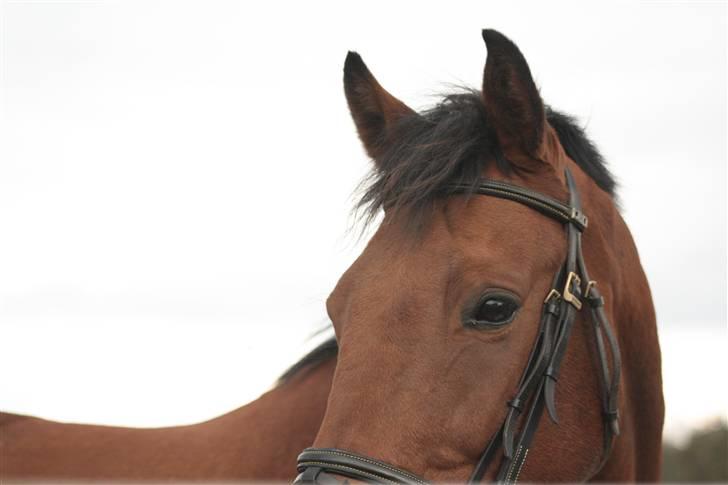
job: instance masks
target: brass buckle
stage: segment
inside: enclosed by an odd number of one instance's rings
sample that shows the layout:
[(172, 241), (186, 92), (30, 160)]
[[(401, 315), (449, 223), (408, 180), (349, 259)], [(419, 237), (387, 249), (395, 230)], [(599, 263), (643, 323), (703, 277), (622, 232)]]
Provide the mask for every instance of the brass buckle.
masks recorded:
[(561, 294), (555, 289), (552, 288), (545, 298), (543, 303), (546, 304), (550, 302), (552, 298), (556, 299), (561, 298)]
[(563, 291), (563, 299), (574, 306), (577, 310), (581, 310), (582, 304), (578, 297), (572, 293), (571, 288), (572, 283), (575, 283), (579, 288), (581, 284), (581, 279), (577, 274), (573, 272), (569, 272)]
[(584, 297), (588, 299), (589, 295), (591, 289), (596, 286), (597, 282), (594, 280), (590, 280), (587, 284), (586, 289), (585, 287)]

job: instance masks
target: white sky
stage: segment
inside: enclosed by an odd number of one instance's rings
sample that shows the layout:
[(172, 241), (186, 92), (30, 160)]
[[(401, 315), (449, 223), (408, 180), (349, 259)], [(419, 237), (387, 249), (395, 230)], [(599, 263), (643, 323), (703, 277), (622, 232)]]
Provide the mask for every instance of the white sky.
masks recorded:
[(675, 436), (717, 414), (728, 414), (726, 386), (705, 385), (695, 377), (726, 371), (726, 4), (722, 2), (562, 3), (498, 2), (368, 2), (356, 9), (340, 3), (97, 1), (3, 1), (0, 7), (0, 333), (0, 408), (55, 419), (133, 425), (167, 425), (204, 419), (236, 407), (264, 391), (278, 374), (313, 344), (305, 338), (325, 321), (324, 299), (364, 244), (349, 234), (351, 195), (367, 165), (345, 105), (340, 73), (347, 50), (358, 50), (384, 86), (413, 107), (427, 107), (451, 83), (479, 86), (486, 52), (479, 32), (484, 26), (499, 29), (521, 46), (547, 102), (580, 117), (622, 183), (621, 200), (653, 289), (663, 343), (669, 433)]

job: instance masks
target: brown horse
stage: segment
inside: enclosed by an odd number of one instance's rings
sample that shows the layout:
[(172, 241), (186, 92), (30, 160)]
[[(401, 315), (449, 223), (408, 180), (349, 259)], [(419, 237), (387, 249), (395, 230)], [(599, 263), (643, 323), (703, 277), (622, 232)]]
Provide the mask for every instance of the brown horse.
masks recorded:
[[(554, 421), (544, 418), (535, 430), (527, 461), (521, 462), (520, 478), (528, 481), (659, 480), (663, 410), (659, 351), (652, 300), (632, 238), (614, 203), (614, 182), (596, 149), (571, 119), (544, 106), (523, 56), (509, 40), (494, 31), (483, 31), (488, 51), (482, 91), (449, 95), (436, 108), (417, 114), (382, 88), (356, 53), (347, 57), (344, 74), (346, 96), (363, 144), (375, 165), (361, 204), (373, 214), (383, 207), (385, 218), (365, 250), (341, 279), (327, 303), (340, 351), (337, 361), (330, 342), (294, 367), (276, 389), (237, 411), (195, 426), (146, 430), (63, 424), (7, 414), (0, 418), (0, 479), (229, 480), (293, 479), (296, 455), (306, 446), (334, 448), (389, 470), (404, 469), (404, 481), (465, 481), (513, 408), (542, 403), (540, 393), (524, 403), (514, 403), (530, 354), (542, 339), (541, 313), (570, 238), (563, 225), (512, 200), (474, 195), (481, 179), (498, 179), (565, 202), (577, 190), (590, 223), (583, 231), (584, 259), (604, 298), (582, 296), (585, 303), (603, 301), (603, 314), (614, 323), (614, 339), (621, 352), (621, 377), (610, 383), (620, 353), (614, 350), (600, 361), (601, 334), (594, 331), (586, 311), (560, 310), (575, 317), (558, 378), (551, 376)], [(622, 385), (616, 405), (622, 430), (613, 442), (606, 438), (617, 418), (603, 400), (606, 387)], [(454, 184), (469, 189), (464, 197), (449, 189)], [(573, 175), (574, 191), (567, 189), (566, 169)], [(484, 478), (496, 478), (497, 466), (487, 469)], [(516, 428), (525, 426), (525, 415), (515, 421)], [(346, 475), (345, 470), (325, 468), (332, 474)], [(504, 460), (500, 448), (493, 459)]]
[[(371, 214), (383, 208), (385, 217), (365, 250), (341, 278), (326, 304), (339, 344), (338, 361), (324, 419), (312, 448), (299, 456), (299, 482), (328, 482), (335, 476), (404, 483), (477, 481), (484, 478), (502, 481), (654, 481), (659, 479), (663, 410), (659, 346), (651, 295), (632, 237), (614, 202), (614, 182), (595, 148), (569, 118), (545, 107), (522, 54), (508, 38), (488, 29), (482, 33), (488, 50), (481, 91), (450, 95), (435, 109), (417, 114), (382, 88), (357, 54), (350, 54), (345, 65), (345, 92), (359, 135), (375, 166), (362, 202)], [(546, 408), (551, 419), (539, 419)]]

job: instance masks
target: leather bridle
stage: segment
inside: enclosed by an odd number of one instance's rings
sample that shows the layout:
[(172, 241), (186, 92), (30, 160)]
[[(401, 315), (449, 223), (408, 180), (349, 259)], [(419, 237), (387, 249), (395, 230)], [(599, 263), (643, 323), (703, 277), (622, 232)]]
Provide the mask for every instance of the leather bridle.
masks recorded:
[[(621, 365), (618, 343), (604, 311), (604, 301), (594, 281), (589, 277), (583, 255), (581, 237), (588, 224), (586, 216), (582, 213), (580, 197), (571, 173), (566, 169), (566, 178), (569, 191), (569, 203), (565, 204), (552, 198), (525, 188), (493, 180), (481, 180), (477, 186), (458, 184), (449, 187), (448, 193), (474, 193), (507, 199), (526, 205), (566, 225), (567, 251), (564, 263), (554, 277), (553, 284), (544, 301), (539, 332), (515, 394), (507, 403), (508, 409), (506, 417), (499, 430), (491, 437), (469, 479), (470, 484), (480, 482), (502, 448), (502, 456), (495, 481), (515, 484), (525, 463), (529, 449), (545, 407), (552, 420), (558, 423), (555, 401), (555, 391), (561, 366), (575, 319), (585, 302), (590, 312), (598, 356), (602, 411), (604, 420), (603, 451), (600, 470), (610, 454), (614, 438), (619, 434), (618, 393)], [(424, 484), (428, 482), (413, 474), (382, 462), (343, 450), (306, 448), (298, 457), (298, 477), (294, 483), (338, 483), (328, 472), (363, 481), (381, 483)], [(611, 369), (607, 350), (607, 344), (611, 355)]]

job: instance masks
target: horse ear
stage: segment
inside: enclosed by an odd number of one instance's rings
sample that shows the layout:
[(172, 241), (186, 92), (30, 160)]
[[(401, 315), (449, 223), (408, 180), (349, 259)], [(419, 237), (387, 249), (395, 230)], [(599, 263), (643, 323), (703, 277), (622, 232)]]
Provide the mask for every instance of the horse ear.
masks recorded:
[(543, 142), (545, 126), (545, 109), (537, 87), (534, 82), (527, 62), (517, 46), (505, 36), (495, 30), (483, 29), (482, 34), (488, 51), (484, 74), (482, 91), (488, 117), (494, 127), (501, 145), (504, 151), (511, 147), (519, 149), (530, 157), (539, 158), (539, 149)]
[(346, 98), (359, 135), (368, 154), (374, 159), (386, 148), (394, 124), (401, 117), (415, 113), (409, 107), (386, 91), (373, 76), (359, 55), (354, 52), (348, 52), (344, 67), (344, 85)]

